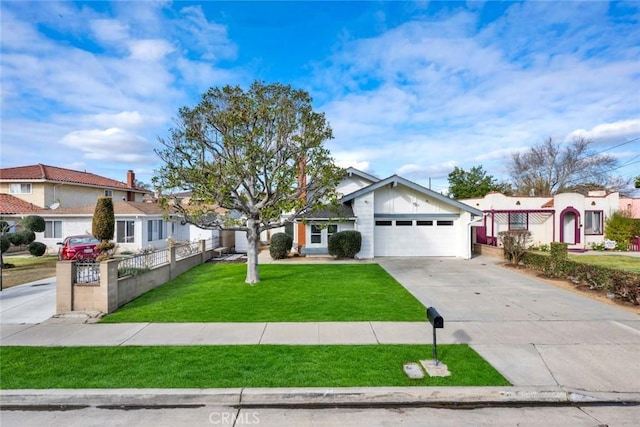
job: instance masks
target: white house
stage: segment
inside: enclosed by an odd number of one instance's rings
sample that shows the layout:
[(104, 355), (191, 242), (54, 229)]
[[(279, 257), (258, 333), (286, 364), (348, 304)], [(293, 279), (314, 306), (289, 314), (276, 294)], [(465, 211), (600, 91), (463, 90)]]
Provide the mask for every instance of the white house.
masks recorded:
[(391, 256), (403, 257), (410, 256), (458, 257), (467, 259), (471, 257), (471, 227), (482, 220), (482, 211), (478, 209), (449, 198), (404, 178), (394, 175), (382, 180), (353, 168), (348, 168), (346, 178), (338, 185), (338, 191), (343, 195), (340, 215), (330, 212), (318, 212), (307, 215), (304, 222), (300, 222), (294, 233), (294, 243), (302, 254), (321, 255), (328, 253), (328, 240), (334, 233), (345, 230), (358, 230), (362, 236), (362, 247), (357, 258), (369, 258)]
[(498, 232), (508, 230), (529, 230), (532, 235), (532, 244), (536, 245), (554, 242), (563, 242), (568, 244), (569, 249), (589, 249), (593, 244), (604, 243), (604, 225), (608, 216), (620, 207), (618, 192), (607, 194), (603, 191), (593, 191), (586, 196), (578, 193), (563, 193), (548, 197), (522, 196), (506, 196), (500, 193), (490, 193), (482, 198), (465, 199), (461, 201), (482, 211), (484, 215), (482, 226), (477, 228), (476, 242), (499, 246)]

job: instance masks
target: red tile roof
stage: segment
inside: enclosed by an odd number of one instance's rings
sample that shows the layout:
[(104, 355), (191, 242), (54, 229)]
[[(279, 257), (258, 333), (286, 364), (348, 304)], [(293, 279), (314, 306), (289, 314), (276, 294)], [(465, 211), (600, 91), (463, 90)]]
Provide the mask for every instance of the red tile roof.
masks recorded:
[(0, 215), (27, 214), (32, 214), (41, 213), (44, 209), (33, 204), (20, 199), (14, 196), (7, 194), (0, 194)]
[(140, 188), (129, 188), (126, 183), (90, 173), (40, 164), (35, 165), (5, 168), (0, 168), (0, 181), (39, 181), (62, 182), (118, 189), (140, 192), (148, 192)]

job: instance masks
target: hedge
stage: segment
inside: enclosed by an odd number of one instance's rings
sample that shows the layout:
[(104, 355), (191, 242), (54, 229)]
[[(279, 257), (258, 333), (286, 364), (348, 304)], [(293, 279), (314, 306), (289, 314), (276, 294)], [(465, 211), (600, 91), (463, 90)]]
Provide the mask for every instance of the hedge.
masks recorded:
[(582, 263), (568, 259), (555, 259), (545, 254), (527, 252), (523, 259), (523, 264), (527, 267), (544, 273), (548, 276), (567, 279), (576, 284), (588, 285), (592, 289), (601, 290), (613, 293), (616, 298), (640, 306), (640, 274), (605, 267)]

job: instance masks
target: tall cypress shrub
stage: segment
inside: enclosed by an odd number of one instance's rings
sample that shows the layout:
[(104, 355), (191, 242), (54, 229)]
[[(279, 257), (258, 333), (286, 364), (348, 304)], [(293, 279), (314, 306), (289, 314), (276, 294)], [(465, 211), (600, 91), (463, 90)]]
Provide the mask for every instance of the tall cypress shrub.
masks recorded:
[(93, 236), (102, 241), (108, 241), (113, 239), (115, 230), (115, 218), (113, 202), (110, 197), (100, 197), (97, 201), (93, 217), (92, 226), (92, 232)]

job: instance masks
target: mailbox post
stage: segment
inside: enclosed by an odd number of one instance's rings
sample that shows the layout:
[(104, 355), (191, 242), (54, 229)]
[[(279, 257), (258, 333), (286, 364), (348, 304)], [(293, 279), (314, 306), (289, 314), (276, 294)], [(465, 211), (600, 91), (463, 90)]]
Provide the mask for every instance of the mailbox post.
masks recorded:
[(434, 357), (433, 357), (435, 365), (439, 364), (437, 357), (437, 352), (436, 329), (444, 328), (444, 321), (442, 317), (434, 307), (429, 307), (426, 311), (427, 317), (432, 326), (433, 332), (433, 353)]

